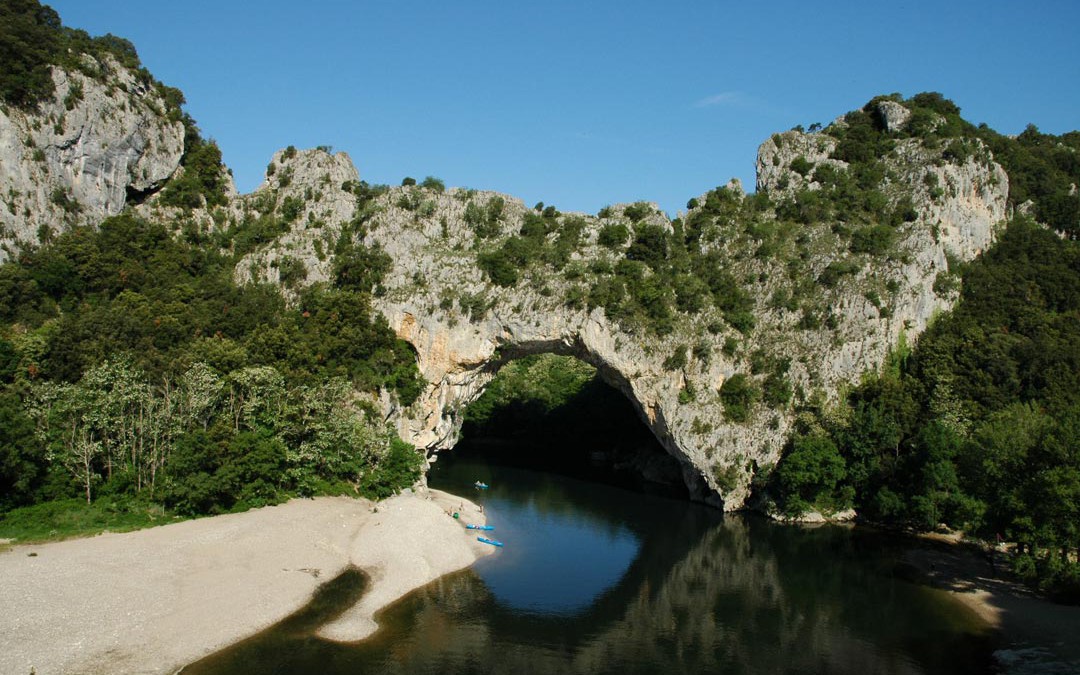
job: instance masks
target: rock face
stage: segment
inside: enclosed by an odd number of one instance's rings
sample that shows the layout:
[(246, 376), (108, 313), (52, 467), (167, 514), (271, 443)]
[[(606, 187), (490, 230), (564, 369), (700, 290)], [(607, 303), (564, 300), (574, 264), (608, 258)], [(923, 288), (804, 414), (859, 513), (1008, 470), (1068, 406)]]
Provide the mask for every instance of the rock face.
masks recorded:
[(820, 133), (808, 134), (792, 130), (774, 135), (759, 147), (756, 165), (757, 191), (767, 191), (774, 195), (791, 195), (804, 188), (817, 189), (821, 187), (808, 172), (805, 174), (792, 168), (792, 163), (805, 162), (805, 166), (817, 167), (825, 164), (845, 169), (846, 163), (829, 158), (836, 145), (836, 138)]
[[(828, 325), (815, 324), (789, 307), (778, 306), (774, 299), (787, 288), (781, 264), (741, 253), (735, 240), (717, 236), (711, 246), (751, 291), (757, 325), (748, 337), (729, 330), (711, 332), (718, 316), (708, 310), (680, 317), (671, 333), (663, 336), (610, 319), (603, 310), (566, 301), (584, 269), (613, 261), (611, 251), (597, 243), (602, 227), (615, 223), (650, 222), (672, 232), (673, 224), (654, 207), (645, 218), (627, 216), (628, 204), (611, 207), (600, 217), (564, 213), (583, 222), (582, 241), (562, 274), (526, 271), (524, 279), (509, 289), (492, 284), (478, 268), (478, 248), (490, 247), (519, 232), (529, 210), (519, 199), (488, 192), (395, 187), (350, 215), (349, 205), (362, 206), (346, 188), (355, 175), (345, 156), (305, 151), (290, 158), (274, 155), (275, 171), (293, 170), (289, 184), (275, 187), (272, 178), (247, 200), (283, 199), (315, 180), (323, 193), (287, 235), (239, 263), (237, 278), (273, 279), (275, 261), (286, 255), (305, 261), (308, 282), (327, 278), (330, 263), (325, 252), (350, 218), (363, 224), (358, 237), (385, 250), (395, 261), (375, 304), (399, 335), (415, 348), (421, 373), (428, 384), (419, 400), (406, 409), (384, 394), (382, 408), (403, 439), (435, 453), (455, 444), (464, 408), (480, 395), (502, 363), (522, 355), (543, 352), (573, 355), (595, 366), (605, 381), (626, 394), (666, 450), (680, 461), (684, 480), (695, 498), (730, 510), (744, 506), (754, 474), (776, 463), (795, 418), (790, 406), (754, 405), (744, 422), (726, 419), (719, 389), (737, 373), (759, 382), (766, 376), (753, 370), (759, 356), (790, 359), (789, 377), (799, 400), (834, 398), (840, 388), (880, 365), (899, 340), (916, 337), (934, 314), (952, 305), (956, 291), (934, 290), (940, 275), (948, 275), (949, 259), (969, 260), (994, 241), (994, 227), (1006, 217), (1007, 175), (983, 152), (959, 165), (937, 161), (941, 156), (912, 139), (899, 142), (888, 161), (893, 182), (888, 199), (911, 198), (918, 215), (898, 227), (897, 244), (887, 258), (871, 260), (836, 244), (828, 223), (804, 228), (808, 256), (801, 274), (813, 280), (833, 262), (856, 257), (860, 267), (817, 296), (812, 310), (828, 316)], [(828, 164), (843, 172), (848, 165), (828, 157), (835, 139), (824, 135), (788, 132), (763, 143), (758, 160), (758, 189), (778, 199), (794, 198), (800, 188), (819, 189), (805, 165)], [(467, 214), (494, 210), (500, 213), (488, 243), (479, 243)], [(672, 353), (692, 345), (695, 356), (673, 366)], [(734, 185), (727, 191), (747, 200)]]
[(911, 117), (911, 112), (905, 107), (896, 101), (886, 100), (881, 100), (876, 103), (875, 109), (877, 114), (883, 122), (886, 131), (890, 133), (895, 133), (901, 130)]
[(0, 262), (10, 257), (20, 243), (35, 243), (48, 236), (48, 232), (81, 224), (96, 224), (104, 218), (119, 213), (128, 202), (129, 193), (142, 194), (161, 186), (177, 170), (184, 147), (183, 123), (166, 119), (164, 102), (158, 94), (108, 56), (101, 62), (84, 55), (89, 70), (104, 74), (102, 78), (91, 78), (81, 72), (52, 69), (56, 92), (32, 113), (0, 105), (0, 196), (4, 203), (0, 210)]
[(351, 190), (351, 186), (359, 182), (359, 173), (349, 157), (344, 151), (333, 154), (321, 149), (297, 150), (291, 147), (274, 153), (268, 168), (268, 173), (262, 185), (252, 194), (237, 197), (230, 202), (230, 216), (239, 222), (266, 209), (295, 209), (295, 213), (289, 212), (295, 226), (252, 260), (255, 264), (240, 264), (237, 269), (237, 278), (242, 281), (281, 282), (282, 261), (288, 258), (300, 261), (304, 267), (306, 284), (329, 280), (333, 260), (323, 252), (332, 251), (344, 225), (354, 217), (358, 200)]

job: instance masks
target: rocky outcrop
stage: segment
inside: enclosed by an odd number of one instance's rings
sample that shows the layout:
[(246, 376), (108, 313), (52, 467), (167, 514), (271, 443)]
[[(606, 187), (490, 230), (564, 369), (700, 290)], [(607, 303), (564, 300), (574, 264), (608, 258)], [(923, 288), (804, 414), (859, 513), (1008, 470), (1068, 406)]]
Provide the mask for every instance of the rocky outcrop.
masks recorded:
[(815, 182), (811, 173), (813, 168), (822, 165), (830, 165), (842, 170), (847, 168), (847, 163), (830, 157), (836, 145), (836, 139), (823, 133), (805, 133), (793, 130), (787, 132), (774, 134), (759, 147), (756, 165), (757, 191), (767, 191), (774, 195), (791, 195), (802, 189), (820, 189), (820, 184)]
[(286, 212), (293, 226), (270, 247), (264, 249), (250, 260), (257, 264), (240, 264), (237, 270), (237, 278), (241, 281), (282, 282), (282, 262), (289, 258), (303, 264), (304, 285), (329, 280), (333, 261), (327, 252), (332, 251), (344, 225), (356, 216), (357, 198), (351, 189), (360, 181), (358, 172), (349, 156), (343, 152), (333, 154), (325, 149), (298, 150), (291, 147), (274, 153), (263, 182), (252, 194), (238, 197), (230, 201), (230, 217), (236, 222), (257, 217), (260, 213), (269, 211)]
[[(1004, 219), (1008, 177), (983, 152), (958, 165), (940, 161), (940, 154), (909, 138), (888, 159), (892, 182), (884, 188), (891, 201), (910, 196), (917, 215), (897, 228), (896, 241), (887, 256), (854, 255), (825, 222), (788, 233), (803, 253), (799, 260), (762, 256), (759, 242), (736, 222), (711, 224), (710, 245), (751, 294), (757, 326), (746, 336), (725, 325), (714, 309), (679, 316), (671, 333), (664, 336), (609, 318), (603, 310), (566, 300), (590, 281), (588, 269), (613, 263), (613, 253), (597, 241), (604, 225), (629, 222), (625, 205), (611, 207), (598, 216), (562, 214), (583, 224), (581, 240), (563, 271), (524, 270), (524, 279), (509, 289), (492, 284), (477, 266), (477, 254), (518, 233), (529, 210), (519, 199), (488, 192), (398, 186), (363, 205), (363, 214), (349, 211), (360, 204), (347, 183), (355, 178), (344, 156), (304, 150), (291, 158), (274, 155), (275, 172), (292, 169), (289, 185), (276, 187), (272, 178), (248, 200), (281, 200), (315, 180), (322, 193), (287, 235), (240, 262), (238, 278), (273, 279), (275, 261), (286, 255), (305, 261), (308, 281), (328, 278), (328, 246), (348, 222), (362, 222), (358, 236), (369, 245), (379, 244), (395, 261), (375, 304), (398, 334), (413, 346), (427, 386), (417, 403), (403, 409), (387, 394), (381, 399), (386, 416), (403, 438), (435, 454), (455, 444), (464, 408), (479, 396), (501, 364), (524, 353), (549, 352), (573, 355), (595, 366), (603, 379), (627, 395), (666, 450), (680, 461), (684, 480), (695, 498), (728, 509), (744, 506), (754, 474), (775, 464), (795, 419), (790, 405), (754, 405), (743, 422), (726, 418), (720, 392), (725, 381), (739, 373), (760, 384), (768, 375), (755, 369), (761, 359), (786, 360), (796, 401), (827, 400), (867, 371), (878, 367), (898, 341), (919, 335), (933, 315), (949, 307), (956, 294), (934, 283), (949, 271), (949, 259), (969, 260), (992, 242), (995, 225)], [(794, 193), (795, 184), (814, 189), (812, 170), (792, 160), (801, 156), (811, 167), (826, 163), (844, 171), (847, 165), (828, 157), (834, 139), (826, 135), (787, 132), (764, 143), (760, 152), (758, 186), (778, 200)], [(796, 264), (803, 280), (817, 278), (838, 260), (850, 263), (848, 273), (829, 287), (821, 284), (799, 309), (775, 300), (794, 287), (788, 271)], [(480, 243), (467, 213), (498, 211), (491, 238)], [(673, 224), (655, 208), (645, 219), (672, 231)], [(678, 349), (693, 355), (683, 361), (671, 358)], [(789, 223), (773, 222), (772, 229), (796, 227)]]
[(911, 116), (911, 111), (901, 104), (895, 101), (885, 99), (877, 101), (874, 105), (875, 112), (882, 121), (885, 130), (889, 133), (897, 133), (906, 125)]
[(142, 195), (160, 187), (178, 168), (185, 144), (183, 123), (167, 119), (164, 101), (152, 87), (108, 56), (100, 62), (85, 54), (86, 71), (99, 73), (102, 77), (91, 77), (79, 71), (51, 70), (56, 89), (52, 97), (41, 102), (36, 110), (28, 111), (0, 105), (0, 241), (0, 262), (10, 257), (20, 244), (35, 243), (62, 229), (81, 224), (96, 224), (104, 218), (119, 213), (129, 201), (129, 195)]

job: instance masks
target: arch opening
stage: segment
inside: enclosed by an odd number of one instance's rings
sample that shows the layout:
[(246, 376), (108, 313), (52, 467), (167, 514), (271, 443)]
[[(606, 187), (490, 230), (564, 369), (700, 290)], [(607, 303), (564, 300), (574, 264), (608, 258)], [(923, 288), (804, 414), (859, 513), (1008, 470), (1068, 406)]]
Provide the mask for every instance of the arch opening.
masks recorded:
[(612, 375), (572, 354), (534, 348), (507, 349), (485, 367), (496, 374), (483, 393), (464, 410), (460, 439), (450, 453), (452, 457), (479, 458), (501, 464), (547, 472), (680, 499), (691, 498), (682, 463), (663, 447), (626, 394), (611, 382)]

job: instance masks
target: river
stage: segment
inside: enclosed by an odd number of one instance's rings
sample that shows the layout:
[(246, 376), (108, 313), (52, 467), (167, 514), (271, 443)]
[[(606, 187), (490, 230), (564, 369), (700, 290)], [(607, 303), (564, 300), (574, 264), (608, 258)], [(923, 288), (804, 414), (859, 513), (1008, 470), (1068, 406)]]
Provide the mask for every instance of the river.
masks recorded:
[[(481, 502), (494, 532), (484, 533), (506, 545), (467, 570), (447, 576), (402, 598), (379, 615), (380, 631), (364, 642), (346, 646), (314, 637), (317, 625), (359, 597), (364, 587), (364, 575), (350, 572), (329, 583), (308, 608), (265, 632), (186, 668), (185, 675), (260, 673), (326, 674), (389, 673), (751, 673), (954, 674), (991, 672), (993, 639), (984, 623), (945, 594), (905, 580), (898, 562), (904, 543), (887, 535), (855, 527), (779, 525), (754, 516), (725, 514), (689, 502), (451, 452), (441, 458), (429, 475), (430, 485)], [(472, 487), (478, 479), (491, 487), (485, 491)]]

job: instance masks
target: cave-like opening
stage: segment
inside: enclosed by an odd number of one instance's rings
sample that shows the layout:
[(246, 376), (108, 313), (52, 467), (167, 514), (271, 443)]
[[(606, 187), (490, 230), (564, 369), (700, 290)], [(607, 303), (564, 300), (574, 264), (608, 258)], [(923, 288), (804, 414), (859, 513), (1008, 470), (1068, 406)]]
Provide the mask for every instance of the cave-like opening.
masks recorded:
[(679, 461), (666, 452), (624, 393), (605, 382), (595, 367), (572, 356), (546, 353), (529, 355), (504, 363), (482, 395), (465, 409), (461, 439), (445, 459), (479, 457), (495, 463), (548, 472), (650, 493), (686, 499), (689, 495)]

